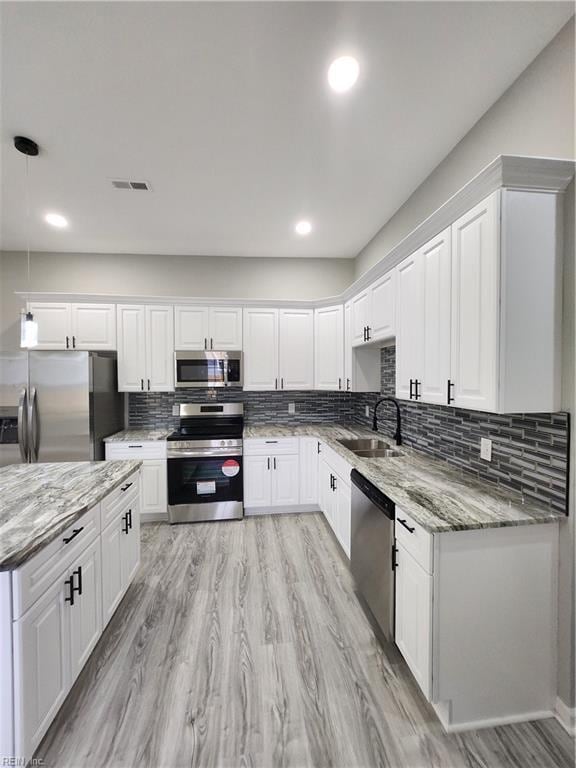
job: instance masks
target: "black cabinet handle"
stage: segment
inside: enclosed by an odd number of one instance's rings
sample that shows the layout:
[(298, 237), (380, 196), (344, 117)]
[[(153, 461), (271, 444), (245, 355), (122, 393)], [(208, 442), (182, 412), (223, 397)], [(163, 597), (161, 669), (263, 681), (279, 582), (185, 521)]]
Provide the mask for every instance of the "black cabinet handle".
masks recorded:
[(370, 339), (370, 333), (371, 329), (370, 326), (367, 326), (366, 329), (366, 341), (369, 341)]
[(265, 443), (268, 444), (277, 444), (278, 442), (278, 440), (265, 440)]
[(143, 392), (144, 388), (144, 381), (145, 380), (141, 379), (141, 389)]
[(409, 398), (411, 401), (413, 398), (413, 392), (414, 380), (412, 379), (410, 379), (410, 383)]
[(281, 381), (281, 389), (284, 389), (284, 380), (282, 376)]
[(132, 511), (133, 510), (129, 509), (127, 515), (127, 525), (131, 530), (133, 526), (132, 523)]
[(332, 490), (335, 491), (337, 490), (337, 479), (335, 475), (333, 478), (333, 483)]
[(317, 454), (320, 454), (321, 452), (321, 444), (318, 440), (317, 442)]
[(398, 566), (398, 561), (397, 563), (396, 555), (398, 551), (394, 543), (392, 546), (392, 570), (396, 570)]
[(83, 527), (78, 527), (80, 528), (75, 528), (70, 536), (63, 538), (63, 544), (67, 544), (75, 538), (83, 529)]
[(204, 348), (206, 351), (208, 347), (207, 346), (207, 338), (205, 338), (204, 341)]
[[(124, 492), (134, 484), (131, 482), (129, 483), (128, 483), (123, 487), (121, 487), (120, 491)], [(138, 447), (140, 446), (136, 446), (134, 447)]]
[(449, 404), (454, 401), (455, 398), (451, 396), (451, 391), (454, 386), (454, 383), (449, 379), (448, 378), (447, 385), (447, 404)]
[(278, 389), (278, 380), (276, 377), (275, 382), (275, 389)]
[(148, 377), (147, 382), (147, 388), (149, 392), (151, 387), (150, 384), (150, 380)]
[(405, 519), (396, 518), (399, 523), (404, 527), (411, 533), (415, 532), (415, 527), (410, 527), (407, 523)]
[[(79, 596), (82, 595), (82, 567), (80, 566), (72, 573), (71, 580), (72, 582), (71, 592), (72, 594), (75, 590)], [(77, 576), (78, 582), (77, 586), (74, 586), (74, 576)]]
[(66, 336), (66, 349), (69, 349), (69, 336)]
[(367, 341), (367, 329), (366, 325), (363, 329), (363, 340), (364, 342)]
[(419, 390), (421, 383), (418, 379), (414, 380), (414, 386), (415, 390), (414, 397), (415, 400), (419, 400), (421, 397)]
[(273, 460), (273, 467), (275, 471), (277, 468), (276, 461), (276, 457), (274, 457)]
[(71, 606), (74, 605), (74, 587), (73, 583), (74, 579), (74, 573), (72, 576), (64, 581), (64, 584), (69, 586), (69, 594), (64, 598), (66, 602), (70, 603)]
[(338, 382), (338, 387), (340, 391), (342, 387), (342, 381), (341, 377), (339, 377)]
[(348, 377), (346, 380), (346, 391), (350, 391), (350, 380)]
[(73, 334), (72, 339), (72, 345), (74, 349), (75, 347), (75, 337)]
[(334, 490), (334, 486), (335, 480), (334, 476), (331, 473), (330, 475), (330, 486), (331, 490)]
[(210, 349), (213, 349), (213, 338), (211, 338), (210, 341)]
[(128, 515), (126, 512), (126, 515), (122, 516), (121, 521), (122, 519), (122, 527), (121, 529), (123, 533), (128, 534), (128, 529), (129, 531), (128, 524)]
[(268, 456), (267, 461), (267, 469), (270, 470), (270, 459)]

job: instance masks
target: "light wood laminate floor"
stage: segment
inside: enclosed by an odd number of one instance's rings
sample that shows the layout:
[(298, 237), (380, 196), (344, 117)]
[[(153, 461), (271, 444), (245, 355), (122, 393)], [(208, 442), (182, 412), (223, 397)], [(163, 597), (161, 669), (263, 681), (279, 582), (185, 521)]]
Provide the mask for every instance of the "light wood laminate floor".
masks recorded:
[(573, 765), (573, 742), (554, 719), (447, 736), (393, 646), (380, 647), (354, 593), (352, 579), (337, 545), (320, 514), (248, 518), (243, 521), (176, 526), (158, 524), (143, 526), (142, 567), (37, 753), (47, 766), (88, 768), (102, 766), (241, 768), (248, 765), (266, 768), (381, 767), (547, 768)]

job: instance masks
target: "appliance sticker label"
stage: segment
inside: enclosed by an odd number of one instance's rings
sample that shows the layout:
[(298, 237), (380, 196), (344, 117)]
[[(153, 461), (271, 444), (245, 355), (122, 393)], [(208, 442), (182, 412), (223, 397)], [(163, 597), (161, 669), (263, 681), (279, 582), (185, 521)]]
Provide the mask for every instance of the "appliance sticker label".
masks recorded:
[(216, 491), (216, 481), (200, 481), (196, 483), (197, 489), (197, 494), (199, 495), (214, 494)]
[(240, 465), (236, 460), (232, 459), (228, 459), (223, 463), (222, 468), (222, 473), (227, 477), (234, 477), (239, 473), (240, 469)]

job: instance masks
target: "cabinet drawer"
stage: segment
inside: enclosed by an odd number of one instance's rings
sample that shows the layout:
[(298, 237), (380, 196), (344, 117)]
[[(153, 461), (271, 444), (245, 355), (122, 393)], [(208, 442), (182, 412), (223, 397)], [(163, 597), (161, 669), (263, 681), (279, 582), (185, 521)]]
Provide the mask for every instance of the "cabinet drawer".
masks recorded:
[(119, 486), (101, 502), (101, 528), (102, 530), (125, 509), (128, 505), (137, 503), (140, 487), (139, 471), (134, 473), (130, 476)]
[(274, 438), (266, 438), (248, 439), (244, 441), (244, 455), (262, 455), (299, 454), (299, 438)]
[(20, 618), (31, 605), (49, 588), (58, 577), (74, 560), (98, 535), (100, 531), (100, 506), (99, 503), (79, 518), (57, 537), (33, 557), (12, 573), (13, 597), (13, 620)]
[(416, 561), (426, 572), (433, 573), (433, 535), (429, 533), (400, 508), (396, 506), (395, 521), (395, 535), (397, 540), (412, 556)]
[(166, 441), (162, 440), (150, 441), (120, 442), (106, 443), (106, 460), (112, 460), (165, 459), (167, 450), (166, 445)]

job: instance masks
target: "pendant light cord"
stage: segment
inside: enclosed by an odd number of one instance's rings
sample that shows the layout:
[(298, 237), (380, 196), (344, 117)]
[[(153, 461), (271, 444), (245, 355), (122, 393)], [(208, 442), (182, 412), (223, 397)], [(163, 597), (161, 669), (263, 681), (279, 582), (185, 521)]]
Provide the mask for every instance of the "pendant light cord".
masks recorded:
[(30, 266), (30, 212), (29, 189), (29, 156), (25, 154), (25, 199), (26, 231), (27, 261), (27, 283), (28, 293), (27, 297), (29, 300), (31, 271)]

